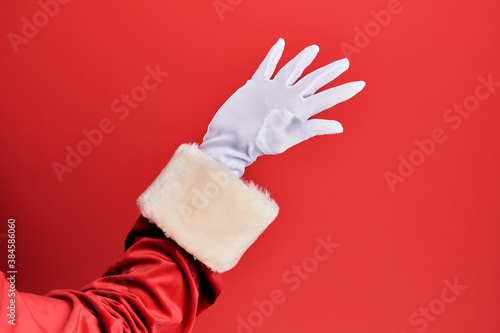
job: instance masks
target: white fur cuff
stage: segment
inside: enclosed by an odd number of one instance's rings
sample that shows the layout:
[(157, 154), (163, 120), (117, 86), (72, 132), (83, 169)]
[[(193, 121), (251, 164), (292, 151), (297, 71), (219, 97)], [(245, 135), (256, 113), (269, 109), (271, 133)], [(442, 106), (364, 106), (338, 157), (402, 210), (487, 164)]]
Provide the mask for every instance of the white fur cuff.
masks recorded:
[(261, 191), (251, 183), (245, 184), (221, 164), (197, 148), (195, 144), (184, 144), (179, 147), (167, 165), (151, 185), (138, 199), (138, 206), (143, 216), (163, 230), (166, 236), (171, 238), (192, 255), (214, 271), (223, 272), (234, 267), (248, 247), (253, 243), (278, 214), (278, 206), (265, 191)]

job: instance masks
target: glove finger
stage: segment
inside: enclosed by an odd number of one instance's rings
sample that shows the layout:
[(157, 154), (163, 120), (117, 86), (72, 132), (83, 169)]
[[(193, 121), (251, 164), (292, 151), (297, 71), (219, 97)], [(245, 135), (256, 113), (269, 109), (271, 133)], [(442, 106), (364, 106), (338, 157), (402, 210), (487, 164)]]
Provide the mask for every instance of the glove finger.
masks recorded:
[(280, 149), (276, 153), (281, 153), (289, 148), (309, 139), (315, 136), (320, 135), (335, 134), (343, 132), (342, 126), (339, 122), (334, 120), (314, 119), (306, 121), (303, 121), (296, 118), (297, 123), (289, 128), (283, 135), (287, 138), (281, 140), (282, 143)]
[(285, 43), (281, 37), (276, 44), (271, 48), (266, 57), (257, 70), (254, 74), (252, 78), (253, 79), (264, 76), (267, 80), (271, 78), (282, 55), (284, 49)]
[(340, 122), (333, 120), (315, 119), (310, 119), (302, 126), (308, 139), (309, 138), (319, 135), (336, 134), (343, 132), (343, 128)]
[(349, 68), (349, 62), (347, 58), (345, 58), (329, 64), (309, 74), (299, 81), (295, 86), (302, 91), (302, 97), (306, 98), (314, 94), (321, 88), (335, 79), (345, 71)]
[(302, 51), (294, 58), (283, 67), (277, 74), (275, 80), (285, 82), (285, 84), (289, 86), (293, 85), (302, 74), (305, 69), (310, 65), (315, 58), (319, 51), (319, 47), (316, 45), (312, 45), (307, 47)]
[(327, 90), (311, 96), (304, 101), (304, 108), (302, 109), (305, 114), (300, 114), (301, 118), (306, 119), (321, 112), (349, 99), (355, 95), (363, 89), (366, 83), (362, 81), (357, 81), (344, 84)]

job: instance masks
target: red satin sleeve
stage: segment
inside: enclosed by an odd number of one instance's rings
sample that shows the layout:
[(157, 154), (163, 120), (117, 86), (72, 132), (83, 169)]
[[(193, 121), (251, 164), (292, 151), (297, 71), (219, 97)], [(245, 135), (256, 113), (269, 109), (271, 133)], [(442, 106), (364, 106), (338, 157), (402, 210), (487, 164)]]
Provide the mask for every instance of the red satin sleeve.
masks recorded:
[(54, 290), (43, 296), (15, 291), (15, 325), (9, 324), (8, 308), (11, 298), (7, 297), (10, 284), (6, 279), (4, 274), (0, 271), (0, 304), (3, 314), (0, 319), (0, 332), (72, 332), (191, 332), (195, 317), (213, 303), (220, 293), (222, 286), (221, 275), (212, 271), (196, 260), (173, 241), (165, 237), (162, 231), (141, 216), (127, 237), (125, 244), (126, 251), (117, 259), (101, 277), (79, 290)]

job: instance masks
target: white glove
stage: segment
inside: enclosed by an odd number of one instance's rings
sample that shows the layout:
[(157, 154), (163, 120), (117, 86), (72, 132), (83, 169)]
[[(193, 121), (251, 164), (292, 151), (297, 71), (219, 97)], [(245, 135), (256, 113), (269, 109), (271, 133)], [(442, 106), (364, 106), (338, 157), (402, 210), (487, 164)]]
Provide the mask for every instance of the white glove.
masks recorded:
[(296, 82), (306, 68), (314, 59), (319, 51), (319, 47), (315, 45), (309, 46), (288, 63), (271, 79), (284, 49), (284, 40), (280, 39), (272, 48), (251, 79), (227, 100), (214, 117), (200, 147), (204, 152), (230, 169), (237, 177), (241, 177), (245, 167), (254, 162), (258, 156), (265, 155), (278, 154), (295, 145), (316, 135), (341, 133), (343, 129), (339, 122), (333, 120), (307, 119), (339, 103), (347, 100), (362, 90), (365, 85), (364, 81), (352, 82), (314, 94), (322, 87), (336, 78), (349, 67), (349, 60), (343, 59), (332, 63), (309, 74), (302, 79)]

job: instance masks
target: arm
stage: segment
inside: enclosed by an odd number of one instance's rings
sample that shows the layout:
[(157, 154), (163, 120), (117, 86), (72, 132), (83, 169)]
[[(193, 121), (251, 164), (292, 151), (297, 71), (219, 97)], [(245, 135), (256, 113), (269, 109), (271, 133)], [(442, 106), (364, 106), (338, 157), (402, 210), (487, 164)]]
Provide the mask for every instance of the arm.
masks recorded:
[[(79, 290), (54, 290), (43, 296), (15, 291), (15, 326), (8, 323), (4, 314), (0, 324), (0, 332), (169, 332), (190, 332), (196, 316), (214, 302), (221, 290), (222, 285), (220, 273), (232, 267), (247, 248), (276, 216), (277, 207), (267, 194), (244, 182), (231, 173), (227, 168), (212, 159), (194, 145), (182, 145), (175, 153), (163, 171), (139, 199), (139, 206), (144, 216), (140, 217), (126, 239), (126, 251), (100, 278)], [(0, 307), (7, 310), (10, 300), (7, 296), (9, 286), (8, 281), (0, 275)]]
[[(8, 324), (8, 316), (3, 315), (0, 324), (1, 332), (107, 332), (190, 332), (196, 315), (212, 304), (220, 293), (222, 282), (220, 274), (213, 272), (197, 261), (171, 240), (165, 238), (162, 231), (140, 216), (127, 238), (125, 252), (100, 278), (79, 290), (54, 290), (43, 296), (15, 291), (15, 325)], [(9, 290), (9, 284), (0, 271), (0, 305), (2, 309), (8, 309), (10, 298), (6, 297)]]
[[(364, 87), (364, 82), (352, 82), (315, 94), (319, 89), (334, 79), (349, 67), (348, 60), (338, 61), (317, 70), (297, 81), (305, 69), (313, 60), (320, 49), (316, 46), (308, 47), (286, 65), (271, 79), (284, 47), (284, 41), (280, 40), (271, 50), (252, 78), (223, 105), (211, 122), (201, 145), (181, 145), (165, 168), (138, 200), (141, 216), (126, 239), (126, 251), (101, 277), (80, 290), (54, 290), (43, 296), (15, 291), (15, 327), (4, 320), (0, 321), (0, 332), (190, 332), (196, 315), (213, 303), (221, 291), (221, 273), (234, 267), (244, 253), (274, 219), (278, 213), (278, 207), (265, 191), (251, 183), (240, 179), (246, 167), (264, 154), (278, 154), (295, 145), (316, 135), (341, 133), (341, 124), (332, 120), (308, 119), (314, 115), (352, 97)], [(10, 285), (0, 271), (0, 307), (7, 310), (10, 305), (9, 291)]]

